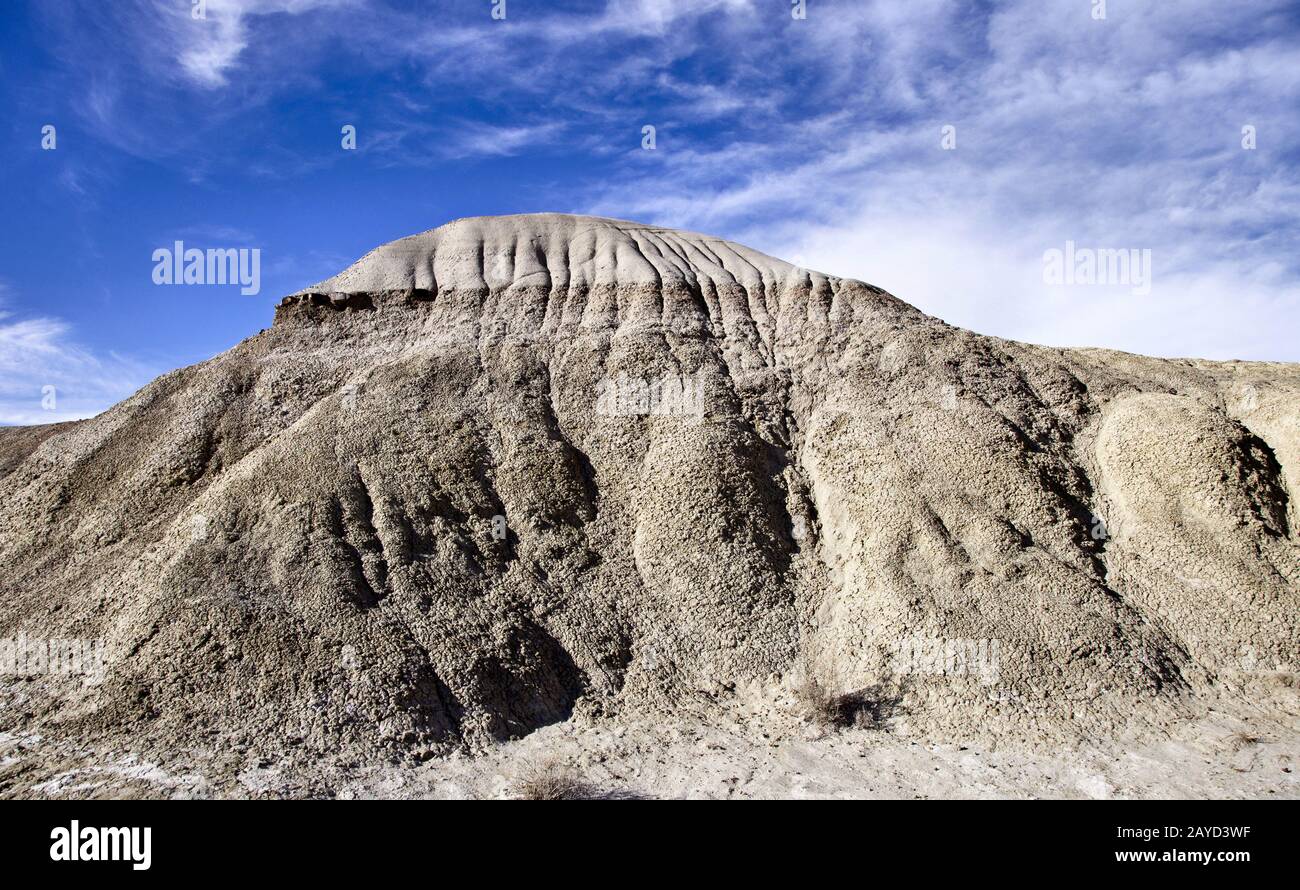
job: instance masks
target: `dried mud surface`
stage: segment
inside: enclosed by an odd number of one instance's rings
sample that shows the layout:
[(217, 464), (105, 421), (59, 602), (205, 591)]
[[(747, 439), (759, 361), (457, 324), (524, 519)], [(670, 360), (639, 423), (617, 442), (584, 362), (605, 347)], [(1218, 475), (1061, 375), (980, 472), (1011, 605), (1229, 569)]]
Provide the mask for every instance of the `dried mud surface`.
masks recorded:
[[(580, 760), (594, 731), (656, 739), (690, 778), (621, 784), (626, 793), (726, 796), (694, 752), (692, 736), (733, 738), (755, 763), (750, 797), (799, 793), (789, 763), (824, 760), (842, 789), (909, 797), (906, 775), (953, 746), (1026, 758), (1025, 782), (988, 785), (991, 795), (1074, 789), (1051, 765), (1067, 750), (1115, 755), (1180, 743), (1194, 760), (1240, 730), (1270, 779), (1215, 765), (1188, 793), (1295, 794), (1286, 765), (1296, 749), (1300, 652), (1300, 365), (1154, 359), (1102, 350), (1040, 348), (954, 329), (870, 285), (811, 272), (715, 238), (612, 220), (546, 214), (468, 219), (380, 247), (334, 278), (283, 300), (272, 327), (209, 361), (165, 375), (95, 419), (51, 427), (0, 429), (0, 638), (103, 639), (103, 676), (4, 675), (0, 687), (0, 796), (132, 788), (133, 777), (94, 784), (61, 775), (88, 766), (193, 770), (204, 790), (152, 776), (138, 793), (263, 793), (237, 777), (262, 769), (294, 776), (282, 794), (374, 795), (399, 778), (404, 796), (494, 795), (492, 769), (548, 739)], [(788, 698), (811, 681), (869, 704), (869, 726), (821, 734)], [(966, 793), (937, 779), (914, 787), (922, 794)], [(766, 762), (767, 737), (786, 739), (784, 753)], [(647, 403), (642, 383), (678, 394)], [(1097, 774), (1113, 790), (1136, 774)]]

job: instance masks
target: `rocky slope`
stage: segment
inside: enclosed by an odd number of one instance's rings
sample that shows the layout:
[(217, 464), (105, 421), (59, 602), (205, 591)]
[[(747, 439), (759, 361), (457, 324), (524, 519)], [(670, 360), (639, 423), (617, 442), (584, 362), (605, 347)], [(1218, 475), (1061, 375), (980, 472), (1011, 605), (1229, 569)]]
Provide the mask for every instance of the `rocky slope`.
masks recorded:
[(725, 708), (738, 697), (815, 681), (836, 692), (854, 693), (867, 724), (912, 733), (1047, 739), (1110, 733), (1141, 720), (1160, 728), (1217, 696), (1235, 695), (1272, 714), (1294, 715), (1300, 648), (1300, 365), (1159, 360), (1112, 352), (1034, 347), (954, 329), (870, 285), (811, 272), (718, 239), (613, 220), (547, 214), (463, 220), (380, 247), (334, 278), (282, 301), (273, 327), (206, 362), (165, 375), (99, 417), (53, 429), (0, 429), (0, 637), (104, 639), (103, 678), (26, 675), (4, 677), (0, 730), (128, 740), (142, 748), (224, 748), (273, 754), (422, 757), (483, 747), (574, 716), (630, 719)]

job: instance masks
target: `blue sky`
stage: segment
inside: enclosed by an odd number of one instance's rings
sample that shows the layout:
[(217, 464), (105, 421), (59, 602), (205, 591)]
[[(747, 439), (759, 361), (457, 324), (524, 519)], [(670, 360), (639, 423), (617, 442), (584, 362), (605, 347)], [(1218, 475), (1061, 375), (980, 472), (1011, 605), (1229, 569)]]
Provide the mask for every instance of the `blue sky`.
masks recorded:
[[(208, 358), (269, 325), (277, 298), (333, 274), (375, 245), (463, 216), (548, 210), (608, 215), (717, 234), (829, 273), (866, 279), (955, 324), (997, 335), (1056, 345), (1095, 345), (1168, 356), (1300, 361), (1300, 6), (1281, 0), (1109, 0), (1100, 19), (1096, 0), (845, 2), (806, 0), (806, 19), (793, 18), (789, 0), (506, 1), (504, 21), (492, 19), (494, 0), (206, 0), (204, 19), (193, 18), (194, 0), (9, 0), (0, 16), (0, 174), (7, 212), (0, 216), (0, 423), (31, 423), (93, 415), (161, 372)], [(236, 286), (155, 286), (152, 253), (178, 239), (193, 247), (261, 249), (261, 293), (244, 297)], [(1061, 286), (1044, 280), (1043, 253), (1066, 245), (1152, 252), (1150, 293), (1122, 284)], [(356, 126), (357, 150), (343, 150), (340, 129)], [(42, 150), (42, 126), (56, 127), (57, 148)], [(656, 150), (642, 149), (643, 126), (656, 127)], [(42, 386), (58, 392), (52, 411), (42, 407)], [(955, 149), (943, 148), (944, 127), (955, 127)], [(1254, 127), (1255, 149), (1242, 147), (1245, 126)]]

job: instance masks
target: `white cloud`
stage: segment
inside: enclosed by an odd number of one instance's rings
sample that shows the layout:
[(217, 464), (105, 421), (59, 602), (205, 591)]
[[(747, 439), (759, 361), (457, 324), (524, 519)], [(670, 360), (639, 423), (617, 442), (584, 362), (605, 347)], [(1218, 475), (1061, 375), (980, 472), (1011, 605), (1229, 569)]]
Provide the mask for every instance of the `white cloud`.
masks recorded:
[(1043, 279), (1043, 243), (1032, 237), (1010, 240), (994, 225), (979, 223), (977, 214), (920, 218), (912, 214), (864, 214), (835, 224), (786, 233), (780, 242), (765, 247), (775, 254), (798, 258), (801, 265), (872, 282), (951, 324), (1016, 340), (1053, 346), (1098, 346), (1164, 357), (1235, 358), (1297, 358), (1293, 334), (1300, 329), (1300, 288), (1277, 277), (1277, 268), (1244, 273), (1230, 263), (1208, 262), (1187, 273), (1161, 269), (1161, 254), (1154, 252), (1151, 292), (1135, 295), (1130, 285), (1050, 286)]
[[(947, 321), (985, 333), (1058, 345), (1099, 345), (1154, 354), (1300, 360), (1300, 258), (1294, 248), (1300, 225), (1300, 177), (1285, 157), (1300, 144), (1300, 126), (1289, 112), (1300, 99), (1300, 51), (1257, 25), (1283, 6), (1270, 0), (1234, 6), (1231, 15), (1218, 3), (1160, 4), (1093, 22), (1084, 6), (1065, 0), (1011, 3), (983, 23), (964, 4), (929, 0), (916, 4), (864, 4), (824, 10), (808, 41), (784, 43), (803, 62), (818, 54), (845, 67), (854, 83), (829, 112), (715, 146), (677, 149), (667, 140), (654, 160), (629, 156), (626, 177), (591, 190), (581, 209), (719, 233), (828, 272), (869, 280)], [(1076, 287), (1055, 293), (1042, 281), (1042, 252), (1070, 241), (1093, 247), (1151, 250), (1155, 269), (1151, 294), (1134, 295), (1129, 288)], [(1270, 150), (1242, 151), (1239, 128), (1254, 120), (1273, 142)], [(940, 126), (957, 126), (958, 150), (940, 149)]]
[(275, 14), (299, 15), (322, 8), (356, 5), (356, 0), (205, 0), (204, 17), (196, 19), (192, 14), (193, 6), (188, 3), (179, 4), (168, 0), (155, 0), (158, 14), (168, 25), (176, 59), (187, 76), (200, 86), (212, 88), (226, 86), (229, 74), (250, 42), (250, 19)]
[(562, 129), (562, 125), (558, 123), (504, 127), (471, 122), (465, 124), (457, 130), (450, 145), (445, 148), (445, 153), (452, 157), (475, 156), (503, 156), (517, 154), (527, 147), (544, 144), (552, 140)]
[[(576, 157), (600, 160), (555, 186), (548, 205), (711, 232), (878, 284), (947, 320), (987, 333), (1055, 343), (1089, 343), (1161, 354), (1300, 359), (1293, 331), (1300, 327), (1300, 174), (1293, 160), (1300, 147), (1300, 46), (1289, 0), (1184, 0), (1178, 3), (1110, 4), (1106, 22), (1093, 21), (1087, 0), (1010, 0), (995, 7), (952, 0), (817, 0), (801, 23), (790, 20), (788, 5), (730, 0), (613, 0), (586, 13), (513, 3), (506, 22), (492, 22), (486, 2), (475, 11), (368, 0), (209, 0), (209, 22), (191, 22), (187, 4), (167, 4), (168, 71), (149, 72), (199, 85), (226, 116), (290, 82), (317, 90), (316, 74), (343, 37), (352, 61), (402, 75), (399, 93), (370, 107), (359, 149), (390, 166), (428, 166), (451, 158), (515, 156), (564, 144)], [(1152, 250), (1156, 271), (1151, 294), (1048, 291), (1041, 280), (1041, 253), (1068, 240), (1087, 246)], [(87, 114), (130, 151), (162, 152), (150, 129), (120, 109), (130, 78), (116, 67), (89, 91)], [(285, 154), (272, 143), (246, 162), (250, 172), (301, 171), (322, 160)], [(1239, 132), (1246, 123), (1258, 128), (1259, 150), (1242, 151)], [(658, 127), (656, 152), (639, 150), (641, 125)], [(957, 151), (939, 149), (940, 126), (957, 126)], [(484, 120), (466, 120), (465, 96), (487, 112)], [(205, 108), (200, 130), (226, 118)], [(69, 59), (94, 57), (79, 45)]]
[(115, 354), (98, 355), (76, 342), (66, 324), (59, 319), (47, 317), (19, 318), (0, 310), (0, 425), (49, 423), (92, 416), (131, 394), (154, 376), (156, 372), (134, 361)]

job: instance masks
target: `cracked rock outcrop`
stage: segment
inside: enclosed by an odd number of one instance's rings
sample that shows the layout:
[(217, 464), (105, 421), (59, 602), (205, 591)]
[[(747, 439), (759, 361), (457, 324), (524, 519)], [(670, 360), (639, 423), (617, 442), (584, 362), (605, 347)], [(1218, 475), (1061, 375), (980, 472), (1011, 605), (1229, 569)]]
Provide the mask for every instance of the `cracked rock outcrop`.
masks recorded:
[(899, 728), (925, 733), (1057, 737), (1173, 718), (1193, 700), (1237, 690), (1268, 707), (1288, 708), (1300, 655), (1300, 547), (1295, 500), (1300, 472), (1300, 366), (1285, 364), (1162, 360), (1104, 351), (1035, 347), (955, 329), (868, 284), (812, 272), (716, 238), (614, 220), (548, 214), (462, 220), (378, 248), (336, 277), (282, 301), (272, 327), (207, 362), (167, 374), (96, 418), (48, 429), (0, 429), (0, 637), (103, 639), (104, 675), (94, 684), (48, 675), (6, 677), (0, 728), (137, 739), (161, 746), (423, 756), (481, 747), (571, 717), (725, 708), (735, 696), (812, 675), (837, 691), (871, 690)]

